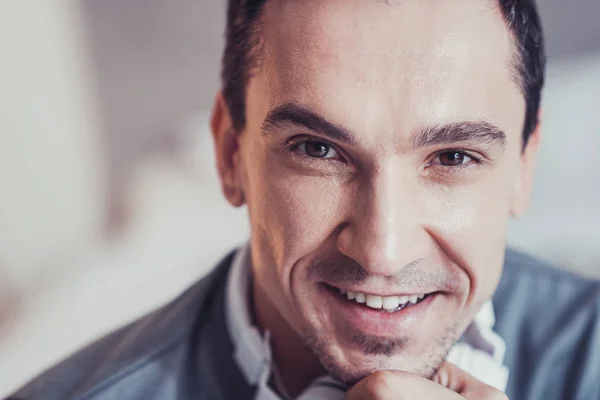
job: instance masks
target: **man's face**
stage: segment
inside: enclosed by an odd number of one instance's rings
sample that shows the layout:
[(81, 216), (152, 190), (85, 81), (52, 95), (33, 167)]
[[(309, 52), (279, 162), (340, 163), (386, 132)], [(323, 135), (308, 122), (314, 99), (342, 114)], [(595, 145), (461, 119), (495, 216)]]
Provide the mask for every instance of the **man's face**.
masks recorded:
[(373, 0), (333, 0), (271, 1), (266, 5), (261, 30), (261, 63), (247, 86), (246, 129), (240, 134), (234, 173), (248, 205), (251, 227), (251, 246), (255, 280), (282, 319), (308, 345), (328, 371), (344, 381), (353, 381), (377, 369), (398, 369), (429, 376), (496, 288), (503, 262), (506, 226), (523, 178), (522, 133), (525, 103), (513, 71), (514, 50), (510, 33), (496, 4), (490, 1), (403, 0), (392, 3)]

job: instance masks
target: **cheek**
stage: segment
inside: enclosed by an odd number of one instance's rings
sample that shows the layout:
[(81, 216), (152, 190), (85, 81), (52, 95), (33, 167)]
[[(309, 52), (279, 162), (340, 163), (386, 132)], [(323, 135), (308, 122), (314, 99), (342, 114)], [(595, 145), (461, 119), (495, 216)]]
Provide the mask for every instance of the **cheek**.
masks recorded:
[(284, 286), (290, 286), (294, 265), (299, 264), (305, 265), (307, 257), (319, 252), (321, 247), (333, 242), (333, 234), (341, 219), (341, 188), (339, 183), (332, 179), (322, 177), (301, 175), (264, 154), (262, 163), (254, 162), (248, 175), (248, 206), (253, 234), (262, 244), (261, 253), (269, 253), (273, 265), (277, 266), (278, 277)]
[(491, 296), (497, 284), (502, 268), (504, 256), (507, 225), (509, 217), (511, 185), (509, 179), (499, 177), (487, 176), (479, 182), (468, 187), (458, 188), (445, 193), (436, 192), (427, 194), (426, 207), (426, 218), (428, 228), (455, 263), (467, 274), (470, 281), (469, 293), (470, 301), (476, 303)]

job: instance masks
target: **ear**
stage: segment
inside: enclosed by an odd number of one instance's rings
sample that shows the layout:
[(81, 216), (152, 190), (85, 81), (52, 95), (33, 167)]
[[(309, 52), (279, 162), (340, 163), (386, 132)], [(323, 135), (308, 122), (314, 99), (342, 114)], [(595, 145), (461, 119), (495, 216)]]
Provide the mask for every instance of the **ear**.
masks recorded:
[(239, 136), (233, 128), (232, 122), (229, 111), (221, 92), (219, 92), (215, 99), (211, 119), (211, 127), (214, 145), (216, 160), (216, 164), (223, 192), (229, 203), (235, 207), (241, 207), (245, 202), (245, 198), (241, 181), (239, 149)]
[(542, 131), (541, 114), (538, 117), (538, 123), (535, 129), (531, 134), (521, 156), (521, 163), (519, 175), (517, 179), (510, 211), (513, 216), (522, 216), (527, 210), (530, 203), (533, 186), (537, 156)]

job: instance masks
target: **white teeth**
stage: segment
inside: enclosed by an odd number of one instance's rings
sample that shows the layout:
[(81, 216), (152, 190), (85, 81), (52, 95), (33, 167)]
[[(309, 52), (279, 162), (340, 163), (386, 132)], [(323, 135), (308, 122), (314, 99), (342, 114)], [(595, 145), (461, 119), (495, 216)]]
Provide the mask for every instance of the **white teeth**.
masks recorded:
[(387, 311), (392, 311), (400, 307), (404, 308), (404, 306), (417, 303), (426, 297), (426, 294), (406, 296), (381, 296), (350, 291), (347, 291), (343, 289), (339, 289), (341, 294), (349, 300), (353, 300), (361, 304), (365, 304), (369, 307), (375, 309), (383, 309)]
[(391, 296), (387, 297), (383, 297), (382, 306), (383, 309), (387, 310), (391, 310), (396, 309), (399, 305), (398, 297), (396, 296)]
[(355, 297), (355, 301), (358, 303), (364, 303), (366, 302), (366, 298), (365, 294), (361, 293), (356, 293)]
[(372, 295), (368, 294), (367, 296), (366, 294), (366, 305), (371, 308), (378, 309), (382, 308), (383, 300), (381, 296)]

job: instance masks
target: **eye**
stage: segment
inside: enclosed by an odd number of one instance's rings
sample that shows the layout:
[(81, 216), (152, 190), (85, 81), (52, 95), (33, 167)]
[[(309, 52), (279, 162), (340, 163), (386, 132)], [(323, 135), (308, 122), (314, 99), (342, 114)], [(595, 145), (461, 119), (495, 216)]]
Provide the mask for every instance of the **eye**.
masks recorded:
[(334, 150), (332, 146), (322, 142), (312, 141), (306, 141), (298, 144), (296, 148), (299, 151), (313, 158), (333, 158), (338, 157), (338, 153)]
[(446, 151), (439, 153), (433, 160), (432, 164), (436, 165), (440, 165), (448, 167), (456, 167), (476, 161), (474, 158), (461, 151), (451, 150), (453, 151)]

